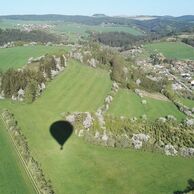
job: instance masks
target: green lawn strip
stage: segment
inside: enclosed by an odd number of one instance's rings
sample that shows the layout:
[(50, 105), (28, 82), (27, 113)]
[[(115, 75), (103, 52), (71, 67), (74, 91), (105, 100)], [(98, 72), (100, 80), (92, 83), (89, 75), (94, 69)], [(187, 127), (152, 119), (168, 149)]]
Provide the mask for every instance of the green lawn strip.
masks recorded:
[(5, 194), (14, 193), (27, 194), (25, 193), (33, 194), (38, 192), (36, 192), (36, 188), (33, 188), (32, 183), (29, 176), (29, 171), (27, 170), (23, 160), (22, 160), (21, 156), (16, 147), (10, 134), (8, 135), (4, 125), (2, 123), (3, 119), (0, 119), (0, 148), (1, 161), (0, 164), (0, 172), (2, 179), (1, 178), (0, 189), (0, 193)]

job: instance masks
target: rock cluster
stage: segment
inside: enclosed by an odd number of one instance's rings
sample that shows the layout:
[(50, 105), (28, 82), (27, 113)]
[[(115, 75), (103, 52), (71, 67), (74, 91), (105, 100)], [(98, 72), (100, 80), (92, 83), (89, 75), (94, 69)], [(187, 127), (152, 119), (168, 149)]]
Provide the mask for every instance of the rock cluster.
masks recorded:
[(28, 60), (28, 64), (35, 63), (35, 62), (39, 62), (46, 57), (44, 55), (39, 57), (33, 58), (35, 57), (30, 57)]
[(139, 89), (135, 89), (135, 93), (141, 98), (143, 98), (143, 94), (142, 93)]
[(180, 151), (180, 155), (184, 156), (185, 157), (194, 156), (194, 148), (181, 148)]
[(90, 66), (94, 68), (96, 68), (99, 63), (96, 59), (92, 58), (90, 60), (89, 58), (87, 62), (89, 65)]
[(88, 112), (86, 112), (86, 117), (84, 121), (83, 120), (83, 125), (85, 129), (89, 129), (92, 125), (93, 123), (93, 119), (90, 113)]
[(166, 155), (170, 156), (174, 156), (177, 155), (178, 151), (174, 148), (175, 147), (169, 144), (167, 145), (165, 145), (164, 151)]
[(22, 101), (24, 100), (25, 92), (23, 89), (19, 89), (17, 93), (17, 96), (14, 96), (14, 95), (10, 98), (15, 101), (17, 101), (15, 100)]
[(194, 119), (187, 119), (185, 122), (186, 126), (190, 127), (194, 126)]
[(144, 141), (145, 143), (149, 141), (150, 137), (149, 135), (144, 134), (140, 133), (142, 134), (133, 134), (132, 140), (132, 144), (135, 149), (141, 149), (143, 145)]

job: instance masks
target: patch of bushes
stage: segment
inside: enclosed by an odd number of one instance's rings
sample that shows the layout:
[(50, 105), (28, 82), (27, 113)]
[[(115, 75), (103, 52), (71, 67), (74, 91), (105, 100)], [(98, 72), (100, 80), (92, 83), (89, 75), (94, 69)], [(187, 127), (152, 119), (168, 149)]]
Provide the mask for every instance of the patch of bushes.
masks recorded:
[(189, 149), (192, 151), (190, 153), (194, 155), (194, 137), (194, 126), (188, 126), (184, 123), (178, 124), (173, 116), (169, 116), (165, 119), (159, 119), (152, 122), (145, 119), (131, 119), (124, 117), (115, 117), (108, 115), (104, 116), (104, 124), (103, 128), (99, 123), (99, 119), (96, 114), (91, 114), (93, 122), (90, 127), (86, 129), (83, 125), (83, 122), (85, 118), (85, 113), (71, 114), (74, 115), (74, 120), (72, 124), (74, 125), (76, 133), (79, 137), (83, 137), (83, 138), (91, 143), (98, 144), (103, 146), (124, 148), (133, 147), (136, 149), (143, 149), (153, 151), (161, 151), (167, 153), (165, 149), (173, 147), (173, 150), (177, 150), (181, 153), (181, 149)]

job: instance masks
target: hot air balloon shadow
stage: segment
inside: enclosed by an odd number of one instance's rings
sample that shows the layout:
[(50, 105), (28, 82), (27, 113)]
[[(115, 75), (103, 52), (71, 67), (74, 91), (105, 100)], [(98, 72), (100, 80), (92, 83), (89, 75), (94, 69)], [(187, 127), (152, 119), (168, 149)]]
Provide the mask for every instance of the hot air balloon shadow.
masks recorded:
[(50, 132), (52, 136), (58, 143), (61, 147), (60, 149), (62, 150), (65, 143), (69, 138), (72, 134), (73, 130), (73, 128), (72, 124), (67, 121), (57, 121), (53, 123), (50, 127)]

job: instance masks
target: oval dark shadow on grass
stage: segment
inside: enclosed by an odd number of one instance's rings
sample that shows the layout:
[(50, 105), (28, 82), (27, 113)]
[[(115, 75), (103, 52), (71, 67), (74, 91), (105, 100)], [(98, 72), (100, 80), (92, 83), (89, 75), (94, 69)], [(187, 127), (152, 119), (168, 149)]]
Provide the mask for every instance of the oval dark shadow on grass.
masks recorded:
[(69, 138), (72, 134), (73, 130), (73, 127), (71, 123), (67, 121), (57, 121), (53, 123), (50, 127), (50, 132), (52, 136), (58, 143), (61, 147), (61, 151), (63, 148), (63, 146), (65, 143)]

